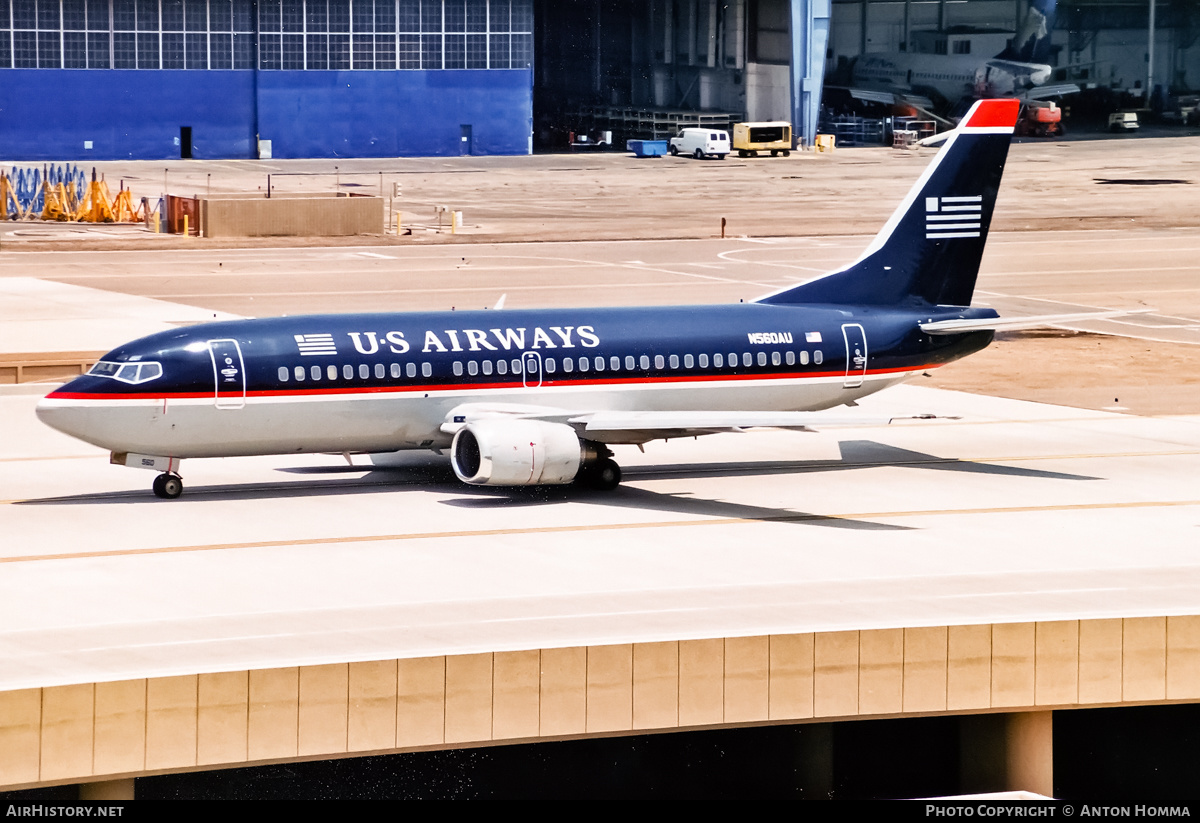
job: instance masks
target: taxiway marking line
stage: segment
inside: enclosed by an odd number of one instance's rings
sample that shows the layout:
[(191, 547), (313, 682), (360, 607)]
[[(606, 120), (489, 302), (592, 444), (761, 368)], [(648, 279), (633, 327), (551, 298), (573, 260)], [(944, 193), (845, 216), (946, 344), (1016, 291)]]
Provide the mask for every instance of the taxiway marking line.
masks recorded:
[(600, 531), (704, 526), (739, 525), (759, 523), (794, 523), (839, 520), (883, 519), (940, 515), (1000, 514), (1178, 507), (1200, 506), (1200, 500), (1179, 500), (1049, 505), (1043, 506), (993, 507), (960, 509), (846, 513), (840, 514), (795, 514), (756, 518), (724, 518), (613, 524), (573, 525), (554, 527), (516, 528), (314, 538), (229, 543), (9, 557), (0, 559), (0, 564), (37, 561), (132, 556), (152, 554), (356, 543), (471, 537), (486, 537), (521, 534), (545, 534), (586, 531)]

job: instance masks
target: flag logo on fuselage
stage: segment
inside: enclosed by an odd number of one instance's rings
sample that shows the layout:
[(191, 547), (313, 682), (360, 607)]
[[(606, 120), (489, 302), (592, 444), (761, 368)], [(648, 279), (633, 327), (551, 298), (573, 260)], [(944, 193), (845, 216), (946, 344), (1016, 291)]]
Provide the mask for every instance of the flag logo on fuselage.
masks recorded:
[(926, 239), (933, 240), (953, 238), (980, 238), (982, 206), (982, 196), (974, 196), (926, 197)]
[(295, 334), (294, 338), (302, 356), (334, 355), (338, 353), (333, 339), (333, 335), (328, 333), (318, 333), (316, 334)]

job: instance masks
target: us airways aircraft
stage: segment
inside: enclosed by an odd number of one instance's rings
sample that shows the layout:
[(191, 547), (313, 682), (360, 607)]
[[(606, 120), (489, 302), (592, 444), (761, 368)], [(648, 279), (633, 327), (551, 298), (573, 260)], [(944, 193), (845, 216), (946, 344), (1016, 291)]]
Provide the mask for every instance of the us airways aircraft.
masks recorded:
[(597, 308), (303, 316), (213, 323), (159, 333), (116, 348), (86, 373), (48, 394), (36, 409), (45, 424), (112, 452), (112, 462), (159, 471), (152, 490), (165, 499), (182, 494), (181, 458), (304, 453), (389, 453), (407, 449), (449, 449), (454, 472), (467, 484), (518, 486), (578, 482), (601, 488), (615, 488), (621, 477), (609, 446), (754, 427), (807, 428), (832, 421), (821, 413), (983, 348), (1003, 322), (993, 310), (969, 307), (1018, 108), (1014, 99), (977, 102), (861, 257), (843, 269), (745, 304), (677, 307)]

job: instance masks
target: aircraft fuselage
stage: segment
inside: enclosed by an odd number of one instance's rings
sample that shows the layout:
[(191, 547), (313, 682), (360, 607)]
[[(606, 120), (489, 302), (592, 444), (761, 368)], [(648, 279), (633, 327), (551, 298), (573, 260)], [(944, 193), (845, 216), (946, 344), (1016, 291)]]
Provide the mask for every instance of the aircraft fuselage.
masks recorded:
[[(462, 404), (521, 404), (569, 410), (667, 411), (687, 409), (789, 411), (818, 410), (844, 404), (988, 345), (990, 331), (938, 337), (923, 334), (915, 324), (937, 315), (903, 309), (737, 304), (706, 306), (329, 315), (224, 322), (156, 334), (118, 348), (104, 357), (107, 374), (85, 374), (50, 394), (39, 407), (38, 414), (56, 428), (108, 450), (185, 458), (316, 452), (380, 452), (448, 446), (452, 436), (441, 429), (449, 413)], [(611, 435), (595, 438), (603, 442), (639, 442)]]

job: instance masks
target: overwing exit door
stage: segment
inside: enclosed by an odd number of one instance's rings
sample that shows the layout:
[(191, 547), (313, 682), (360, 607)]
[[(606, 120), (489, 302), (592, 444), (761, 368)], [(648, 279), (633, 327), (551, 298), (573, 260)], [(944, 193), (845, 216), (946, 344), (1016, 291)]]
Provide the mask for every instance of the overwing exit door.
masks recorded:
[(523, 383), (525, 387), (536, 387), (541, 385), (542, 381), (542, 362), (541, 355), (537, 352), (528, 351), (523, 353), (522, 359), (523, 373)]

